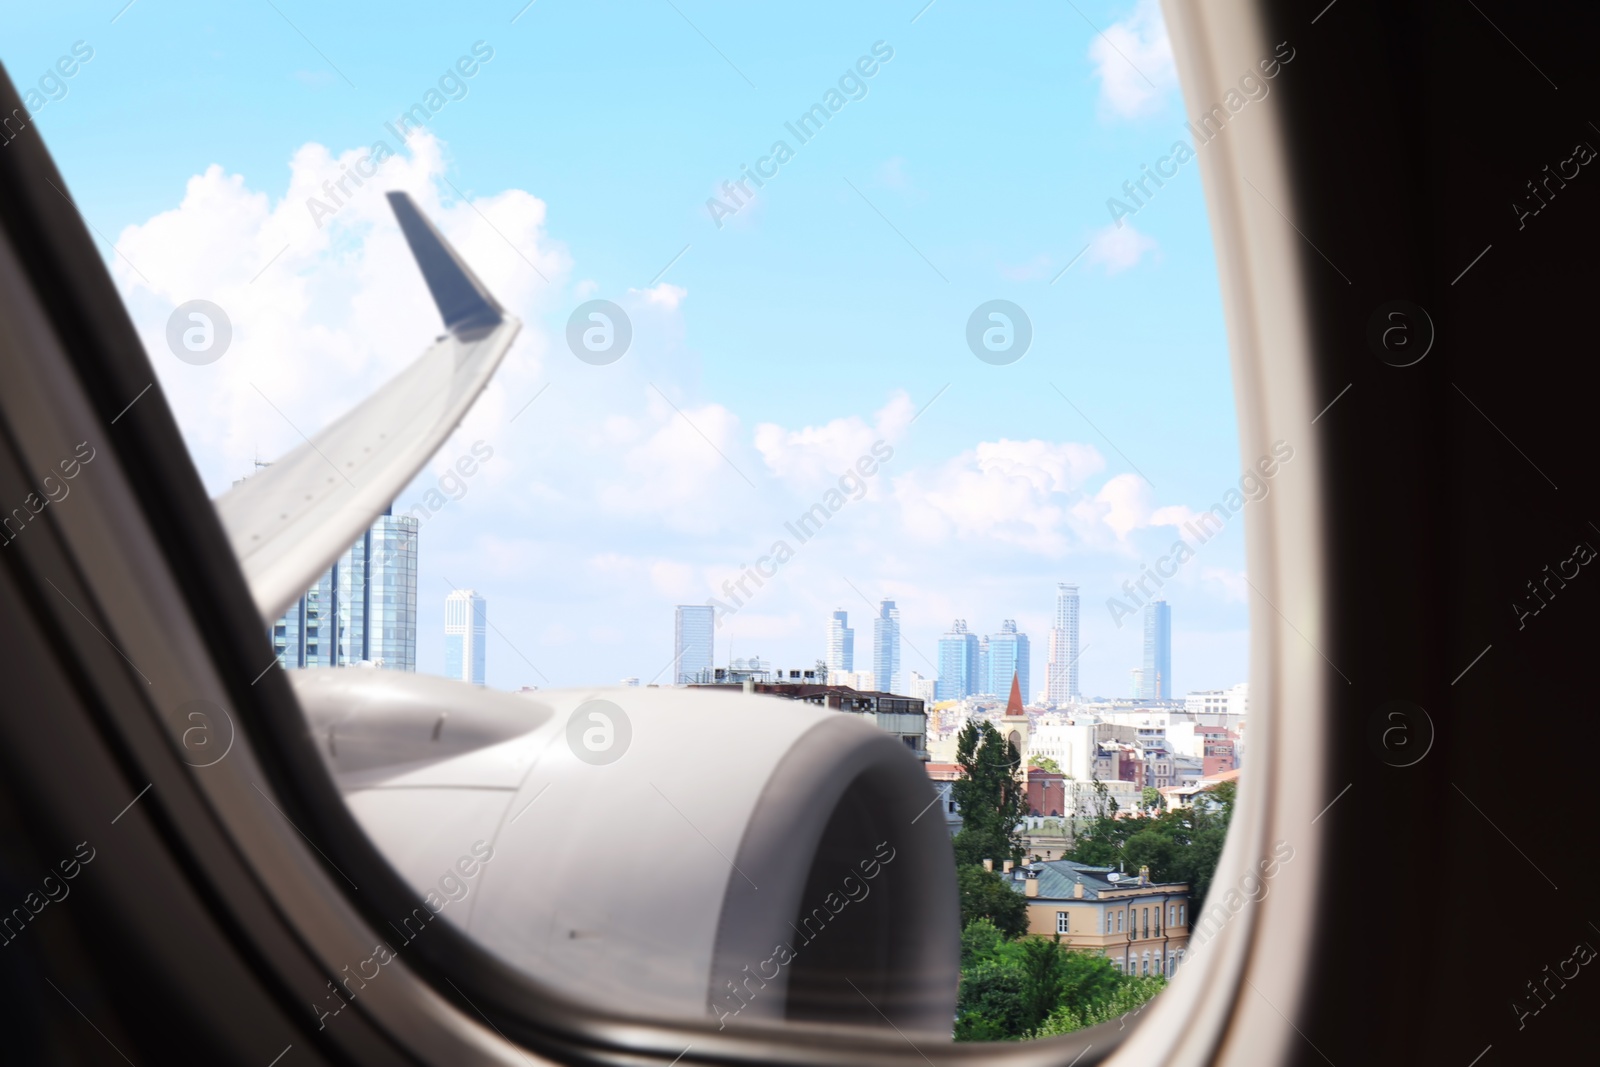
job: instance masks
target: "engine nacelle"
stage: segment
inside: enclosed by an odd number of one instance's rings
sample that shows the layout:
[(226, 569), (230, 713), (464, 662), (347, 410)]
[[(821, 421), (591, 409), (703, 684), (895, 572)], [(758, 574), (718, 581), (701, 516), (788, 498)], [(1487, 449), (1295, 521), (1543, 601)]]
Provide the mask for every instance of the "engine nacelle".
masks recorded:
[(932, 786), (917, 758), (892, 736), (849, 715), (778, 697), (701, 689), (597, 688), (503, 694), (445, 679), (380, 670), (328, 669), (289, 672), (328, 763), (357, 820), (420, 896), (489, 950), (560, 993), (598, 1008), (661, 1016), (860, 1023), (949, 1038), (959, 964), (959, 914), (952, 848)]

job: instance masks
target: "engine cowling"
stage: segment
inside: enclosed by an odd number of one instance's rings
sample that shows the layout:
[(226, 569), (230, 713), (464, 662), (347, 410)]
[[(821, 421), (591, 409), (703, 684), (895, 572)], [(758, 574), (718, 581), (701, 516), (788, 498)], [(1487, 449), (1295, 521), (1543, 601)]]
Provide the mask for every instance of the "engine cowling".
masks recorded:
[(863, 1023), (948, 1038), (959, 976), (959, 914), (951, 846), (932, 788), (918, 760), (894, 737), (851, 716), (779, 697), (702, 689), (592, 688), (506, 694), (424, 675), (359, 669), (290, 672), (321, 749), (357, 820), (428, 905), (517, 968), (569, 997), (606, 1009), (668, 1017), (709, 1016), (727, 1025), (749, 1020)]

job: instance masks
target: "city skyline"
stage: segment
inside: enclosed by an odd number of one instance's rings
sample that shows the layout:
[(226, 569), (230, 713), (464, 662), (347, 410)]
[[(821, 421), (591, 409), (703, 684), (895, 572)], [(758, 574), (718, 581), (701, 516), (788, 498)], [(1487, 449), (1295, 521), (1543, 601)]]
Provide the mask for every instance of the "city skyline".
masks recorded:
[[(493, 590), (489, 685), (554, 688), (659, 672), (675, 651), (661, 623), (675, 604), (700, 604), (743, 582), (738, 611), (721, 619), (716, 641), (796, 664), (816, 656), (821, 620), (841, 603), (865, 619), (883, 596), (900, 604), (901, 673), (935, 674), (938, 636), (959, 616), (987, 634), (1005, 617), (1035, 639), (1031, 678), (1045, 679), (1054, 579), (1068, 573), (1082, 590), (1080, 689), (1112, 693), (1141, 654), (1136, 626), (1106, 626), (1105, 597), (1169, 550), (1175, 535), (1238, 479), (1242, 462), (1213, 248), (1198, 169), (1187, 168), (1135, 217), (1111, 226), (1105, 196), (1170, 145), (1183, 111), (1168, 57), (1158, 48), (1137, 60), (1147, 84), (1072, 10), (931, 10), (902, 36), (870, 5), (825, 5), (780, 57), (765, 44), (779, 15), (763, 11), (732, 22), (717, 47), (764, 57), (753, 94), (729, 71), (694, 65), (657, 78), (664, 36), (685, 31), (670, 8), (616, 26), (585, 5), (532, 13), (498, 37), (468, 99), (438, 114), (330, 217), (312, 218), (306, 199), (355, 163), (419, 90), (411, 74), (483, 34), (476, 14), (443, 9), (424, 35), (400, 22), (384, 27), (383, 63), (349, 71), (360, 96), (323, 73), (246, 63), (223, 85), (184, 65), (147, 64), (108, 93), (117, 57), (247, 38), (260, 31), (253, 16), (218, 8), (199, 26), (176, 9), (139, 7), (40, 127), (101, 247), (205, 486), (219, 494), (258, 456), (282, 456), (391, 378), (440, 324), (381, 194), (407, 190), (524, 331), (460, 429), (398, 501), (426, 505), (417, 628), (438, 634), (449, 588)], [(1183, 619), (1172, 641), (1189, 683), (1221, 686), (1245, 670), (1248, 645), (1243, 523), (1230, 523), (1162, 589)], [(881, 37), (897, 54), (869, 90), (719, 228), (705, 216), (706, 197), (844, 62)], [(621, 143), (654, 143), (661, 120), (580, 94), (541, 119), (538, 142), (501, 136), (534, 100), (596, 75), (660, 102), (680, 135), (675, 152), (592, 159), (593, 130), (610, 129)], [(223, 306), (236, 328), (228, 355), (204, 370), (171, 357), (164, 337), (174, 307), (199, 297)], [(99, 164), (127, 99), (180, 102), (208, 140), (154, 130), (113, 174)], [(976, 359), (964, 332), (975, 307), (1002, 297), (1028, 315), (1033, 348), (1006, 367)], [(596, 367), (571, 352), (565, 330), (574, 310), (593, 298), (612, 301), (632, 322), (631, 346), (617, 362)], [(17, 69), (46, 68), (77, 32), (70, 10), (23, 11), (4, 47)], [(1017, 160), (1006, 197), (972, 200), (989, 166), (964, 146), (1048, 127), (1061, 136)], [(1082, 13), (1105, 30), (1158, 40), (1160, 19), (1102, 5)], [(598, 58), (552, 52), (538, 21), (612, 42)], [(784, 526), (821, 505), (832, 515), (801, 544)], [(245, 128), (225, 120), (266, 96), (282, 104)], [(417, 669), (443, 672), (443, 644), (419, 644)], [(456, 466), (478, 440), (493, 453), (469, 476)], [(355, 15), (329, 10), (321, 25), (355, 33)]]
[[(937, 641), (937, 659), (930, 677), (915, 669), (897, 676), (902, 669), (895, 647), (901, 638), (899, 602), (886, 598), (880, 601), (874, 621), (873, 672), (855, 672), (853, 657), (853, 629), (848, 624), (848, 611), (841, 608), (829, 612), (823, 640), (824, 655), (798, 658), (793, 663), (816, 663), (831, 673), (873, 678), (872, 689), (911, 696), (913, 686), (922, 686), (928, 700), (956, 700), (975, 695), (997, 696), (1009, 691), (1014, 678), (1028, 704), (1060, 705), (1085, 698), (1069, 669), (1079, 654), (1079, 585), (1058, 581), (1045, 688), (1037, 692), (1031, 691), (1033, 647), (1031, 639), (1014, 618), (1002, 619), (998, 631), (983, 636), (972, 632), (965, 618), (956, 618)], [(1142, 616), (1140, 665), (1127, 670), (1132, 684), (1126, 694), (1140, 700), (1172, 700), (1172, 611), (1165, 599), (1148, 603)], [(714, 616), (702, 617), (705, 639), (685, 649), (685, 612), (713, 613), (712, 607), (680, 604), (675, 615), (675, 663), (691, 653), (706, 661), (694, 671), (678, 670), (679, 683), (700, 680), (699, 670), (715, 665), (708, 651)], [(783, 666), (790, 661), (757, 655), (744, 662)], [(1114, 690), (1089, 694), (1093, 698), (1115, 697)]]

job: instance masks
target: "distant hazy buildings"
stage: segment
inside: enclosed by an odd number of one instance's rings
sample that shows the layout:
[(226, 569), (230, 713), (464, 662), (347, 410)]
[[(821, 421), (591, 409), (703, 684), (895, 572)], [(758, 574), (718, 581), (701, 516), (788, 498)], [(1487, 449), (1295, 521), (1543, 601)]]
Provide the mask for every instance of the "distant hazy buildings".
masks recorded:
[(1080, 599), (1077, 585), (1058, 583), (1054, 625), (1050, 631), (1048, 675), (1046, 695), (1049, 703), (1059, 705), (1068, 703), (1080, 696), (1078, 664), (1079, 642), (1079, 619)]
[(965, 619), (958, 619), (953, 622), (951, 630), (942, 636), (938, 645), (938, 678), (936, 688), (936, 700), (958, 700), (980, 691), (982, 684), (979, 680), (979, 637), (970, 633)]
[(833, 671), (828, 672), (827, 684), (831, 686), (844, 686), (864, 692), (876, 691), (878, 689), (873, 672), (869, 671)]
[(473, 590), (454, 590), (446, 597), (444, 629), (445, 639), (445, 676), (481, 686), (485, 685), (486, 672), (486, 601)]
[(1159, 599), (1145, 605), (1143, 618), (1144, 632), (1143, 661), (1140, 692), (1141, 699), (1171, 700), (1171, 611), (1167, 601)]
[(412, 671), (416, 670), (417, 574), (417, 519), (407, 516), (395, 516), (386, 511), (272, 627), (271, 638), (279, 662), (286, 668), (348, 666), (366, 662), (385, 669)]
[(900, 613), (894, 600), (885, 599), (880, 602), (877, 616), (874, 620), (874, 663), (873, 672), (879, 686), (885, 691), (892, 693), (903, 693), (903, 679), (901, 675), (901, 656)]
[(676, 609), (674, 633), (674, 676), (676, 684), (689, 684), (713, 669), (714, 651), (714, 607), (707, 605), (679, 605)]
[(991, 635), (988, 640), (988, 682), (985, 691), (996, 695), (1011, 692), (1014, 677), (1020, 687), (1020, 691), (1025, 694), (1031, 691), (1029, 687), (1030, 669), (1030, 644), (1027, 635), (1018, 632), (1015, 620), (1003, 620), (999, 633)]
[(1189, 692), (1185, 697), (1185, 710), (1192, 715), (1208, 717), (1199, 720), (1222, 722), (1218, 716), (1245, 716), (1248, 712), (1248, 683), (1240, 683), (1228, 689)]
[(827, 665), (830, 671), (854, 672), (854, 630), (848, 626), (848, 612), (842, 609), (833, 611), (829, 622), (827, 638)]
[(919, 672), (913, 671), (911, 675), (910, 688), (910, 696), (919, 700), (923, 701), (925, 708), (933, 704), (937, 698), (937, 680), (930, 678), (924, 678)]

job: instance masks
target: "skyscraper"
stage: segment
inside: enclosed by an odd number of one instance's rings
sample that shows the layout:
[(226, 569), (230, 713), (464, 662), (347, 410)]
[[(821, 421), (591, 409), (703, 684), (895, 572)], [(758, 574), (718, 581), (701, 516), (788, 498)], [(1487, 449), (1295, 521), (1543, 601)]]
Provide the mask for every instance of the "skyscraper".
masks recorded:
[(976, 675), (972, 684), (974, 693), (992, 693), (990, 686), (990, 675), (989, 636), (981, 636), (979, 640)]
[(827, 640), (827, 666), (830, 671), (854, 672), (854, 630), (848, 626), (848, 612), (841, 609), (833, 612), (829, 622)]
[(880, 690), (893, 693), (904, 693), (901, 674), (900, 637), (900, 614), (894, 601), (885, 599), (880, 602), (877, 617), (874, 621), (874, 672), (876, 683)]
[(965, 620), (957, 619), (953, 623), (950, 631), (941, 637), (938, 647), (939, 672), (935, 692), (937, 700), (956, 700), (981, 691), (983, 684), (979, 678), (979, 640), (977, 635), (970, 633)]
[(674, 633), (674, 676), (676, 684), (687, 684), (698, 680), (703, 672), (708, 678), (714, 663), (714, 607), (709, 605), (679, 605), (676, 609)]
[(1003, 620), (1000, 632), (988, 637), (988, 680), (985, 692), (996, 694), (1010, 692), (1014, 676), (1023, 694), (1029, 693), (1030, 663), (1030, 642), (1025, 634), (1018, 633), (1015, 620)]
[(454, 590), (446, 597), (444, 626), (445, 642), (445, 676), (481, 686), (485, 685), (486, 672), (486, 601), (473, 590)]
[(1144, 628), (1143, 663), (1141, 679), (1141, 695), (1142, 699), (1171, 700), (1171, 609), (1166, 601), (1158, 599), (1145, 606), (1143, 618)]
[(1065, 704), (1080, 697), (1078, 666), (1079, 634), (1079, 597), (1077, 585), (1058, 583), (1054, 626), (1050, 634), (1047, 698), (1053, 704)]
[(286, 668), (345, 666), (368, 662), (385, 669), (412, 671), (416, 670), (417, 519), (410, 516), (394, 516), (387, 510), (272, 626), (271, 639), (280, 663)]

